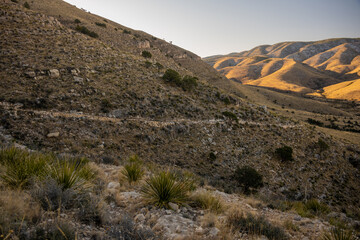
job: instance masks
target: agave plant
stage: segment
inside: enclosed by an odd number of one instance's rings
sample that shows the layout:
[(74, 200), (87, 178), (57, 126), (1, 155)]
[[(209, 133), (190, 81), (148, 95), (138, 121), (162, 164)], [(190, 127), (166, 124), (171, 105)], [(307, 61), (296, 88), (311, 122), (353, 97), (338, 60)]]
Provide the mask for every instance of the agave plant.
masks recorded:
[(130, 156), (129, 163), (125, 165), (121, 172), (123, 174), (130, 184), (131, 184), (134, 182), (136, 182), (141, 179), (144, 174), (144, 170), (142, 169), (142, 165), (137, 155), (135, 155), (131, 157)]
[(158, 207), (168, 207), (169, 202), (181, 204), (188, 200), (188, 194), (190, 187), (189, 182), (183, 181), (176, 181), (175, 176), (171, 172), (167, 171), (162, 171), (149, 179), (141, 190), (143, 197), (145, 201)]
[(352, 240), (356, 239), (352, 236), (352, 232), (350, 231), (345, 230), (340, 228), (334, 227), (336, 228), (332, 228), (330, 232), (324, 234), (322, 239), (325, 240)]
[(1, 150), (0, 155), (0, 161), (6, 168), (5, 173), (1, 175), (1, 179), (8, 185), (12, 187), (19, 188), (24, 188), (28, 186), (32, 178), (43, 178), (46, 174), (46, 166), (53, 156), (52, 155), (48, 155), (36, 153), (30, 153), (26, 151), (14, 148), (7, 149)]
[(62, 186), (63, 190), (71, 188), (75, 190), (82, 188), (87, 188), (91, 186), (90, 182), (95, 176), (91, 169), (85, 164), (81, 164), (77, 161), (71, 160), (70, 161), (66, 160), (58, 160), (53, 164), (49, 165), (49, 173), (52, 178), (56, 180), (59, 185)]

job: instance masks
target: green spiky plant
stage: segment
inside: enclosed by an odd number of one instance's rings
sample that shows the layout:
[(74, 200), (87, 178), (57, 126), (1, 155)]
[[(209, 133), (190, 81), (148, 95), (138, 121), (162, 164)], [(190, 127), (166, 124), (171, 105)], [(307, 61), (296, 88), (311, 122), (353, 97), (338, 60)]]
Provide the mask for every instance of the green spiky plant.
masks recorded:
[(94, 172), (90, 169), (88, 165), (84, 159), (64, 159), (60, 160), (60, 159), (54, 163), (48, 166), (49, 175), (61, 186), (62, 186), (63, 190), (71, 188), (75, 190), (81, 189), (85, 189), (91, 187), (91, 180), (93, 180), (95, 176)]
[(121, 171), (122, 174), (127, 180), (130, 184), (134, 183), (138, 181), (142, 178), (144, 174), (144, 170), (142, 168), (142, 164), (138, 156), (136, 155), (134, 155), (129, 158), (128, 162)]
[(46, 167), (49, 161), (51, 161), (54, 157), (53, 155), (49, 155), (37, 153), (31, 153), (24, 150), (19, 149), (12, 147), (13, 148), (3, 149), (0, 152), (0, 163), (6, 167), (5, 173), (0, 176), (4, 183), (11, 187), (16, 188), (25, 188), (29, 185), (32, 178), (43, 178), (46, 174)]
[(330, 232), (325, 233), (322, 238), (322, 240), (352, 240), (356, 239), (352, 236), (352, 232), (350, 231), (345, 230), (340, 228), (334, 227), (336, 228), (332, 228)]
[(141, 191), (143, 197), (146, 202), (150, 204), (154, 205), (158, 207), (168, 207), (170, 202), (174, 203), (181, 204), (185, 203), (188, 199), (188, 194), (190, 187), (189, 182), (185, 181), (176, 181), (176, 177), (171, 172), (167, 171), (162, 171), (157, 174), (153, 176), (148, 180), (146, 182)]

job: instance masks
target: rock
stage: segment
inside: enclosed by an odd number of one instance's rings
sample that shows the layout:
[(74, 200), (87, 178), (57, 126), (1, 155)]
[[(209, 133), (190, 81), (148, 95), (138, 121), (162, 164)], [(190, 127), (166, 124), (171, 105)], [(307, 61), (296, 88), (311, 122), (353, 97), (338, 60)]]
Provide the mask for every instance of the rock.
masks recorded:
[(150, 48), (150, 42), (147, 40), (139, 42), (138, 43), (138, 47), (141, 48)]
[(173, 203), (170, 202), (169, 205), (170, 209), (175, 210), (173, 211), (178, 211), (179, 210), (179, 206), (177, 204)]
[(218, 228), (214, 227), (210, 229), (209, 234), (210, 237), (214, 237), (217, 236), (220, 231)]
[(300, 216), (295, 216), (294, 219), (296, 221), (301, 221), (302, 219), (302, 217)]
[(83, 78), (75, 76), (74, 77), (74, 82), (79, 84), (83, 84), (84, 82)]
[(195, 229), (195, 232), (199, 234), (202, 234), (203, 233), (203, 229), (200, 225), (199, 227)]
[(25, 72), (25, 76), (29, 78), (34, 78), (36, 75), (34, 71), (27, 71), (29, 72)]
[(54, 138), (59, 137), (60, 133), (58, 132), (54, 132), (47, 134), (47, 137), (50, 138)]
[(57, 78), (61, 75), (60, 74), (59, 70), (55, 69), (51, 69), (50, 71), (49, 69), (49, 76), (52, 78)]
[(107, 186), (108, 189), (115, 189), (120, 187), (120, 183), (116, 182), (109, 182)]
[(134, 222), (141, 222), (145, 220), (145, 216), (143, 214), (140, 214), (136, 215), (136, 216), (134, 220), (136, 221)]

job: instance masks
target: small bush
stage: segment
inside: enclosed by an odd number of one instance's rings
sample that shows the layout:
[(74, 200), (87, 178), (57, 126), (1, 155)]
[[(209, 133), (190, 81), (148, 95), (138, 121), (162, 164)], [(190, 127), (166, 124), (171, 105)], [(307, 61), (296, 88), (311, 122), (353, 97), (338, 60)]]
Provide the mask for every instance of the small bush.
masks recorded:
[(148, 51), (142, 51), (142, 56), (145, 58), (151, 58), (152, 56), (152, 54)]
[(318, 216), (324, 214), (329, 213), (330, 211), (329, 207), (327, 205), (320, 202), (316, 199), (312, 199), (305, 202), (305, 209)]
[(58, 184), (55, 180), (51, 178), (47, 178), (47, 179), (43, 181), (37, 185), (32, 189), (31, 194), (34, 199), (39, 202), (42, 208), (47, 211), (55, 211), (60, 208), (64, 208), (65, 209), (69, 208), (73, 206), (73, 200), (76, 194), (76, 192), (72, 189), (63, 189), (61, 185)]
[(148, 68), (152, 66), (152, 63), (148, 61), (145, 61), (145, 67)]
[(74, 23), (79, 24), (82, 22), (78, 19), (76, 19), (75, 18)]
[(262, 216), (257, 217), (249, 213), (246, 216), (242, 213), (235, 211), (230, 214), (227, 219), (227, 223), (233, 230), (253, 235), (262, 235), (266, 236), (269, 240), (285, 240), (289, 239), (289, 238), (282, 229), (269, 223), (266, 219)]
[(113, 107), (112, 103), (107, 99), (103, 99), (101, 102), (101, 108), (102, 112), (107, 113), (109, 113)]
[(137, 155), (135, 155), (129, 158), (129, 163), (125, 165), (121, 172), (126, 178), (131, 185), (134, 182), (136, 182), (141, 179), (144, 174), (144, 170), (142, 169), (142, 165)]
[(11, 0), (12, 2), (17, 3), (19, 2), (16, 0)]
[(73, 240), (78, 239), (76, 235), (75, 230), (71, 225), (65, 222), (56, 220), (55, 223), (51, 222), (52, 223), (47, 223), (44, 227), (40, 227), (35, 230), (35, 232), (31, 233), (30, 239), (37, 239), (58, 240)]
[(30, 9), (30, 6), (28, 2), (25, 2), (23, 5), (25, 8)]
[(124, 29), (123, 32), (125, 34), (131, 34), (131, 31)]
[(183, 89), (183, 90), (188, 91), (196, 87), (197, 87), (197, 82), (198, 78), (197, 77), (193, 77), (186, 75), (185, 77), (184, 75), (181, 85)]
[(275, 150), (275, 154), (284, 162), (289, 161), (293, 161), (293, 155), (292, 157), (293, 149), (291, 147), (287, 146), (282, 146), (284, 147), (278, 148)]
[(174, 83), (179, 86), (181, 85), (181, 75), (176, 71), (172, 69), (167, 69), (162, 78), (166, 81)]
[(89, 29), (84, 26), (78, 26), (74, 29), (77, 31), (84, 34), (94, 38), (98, 38), (99, 36), (98, 34), (94, 32), (89, 30)]
[(320, 150), (320, 152), (322, 152), (330, 148), (329, 147), (329, 146), (323, 139), (319, 138), (317, 144)]
[(241, 168), (239, 167), (237, 168), (234, 174), (234, 178), (244, 189), (245, 194), (246, 193), (250, 193), (249, 188), (255, 188), (255, 189), (263, 186), (263, 184), (262, 175), (258, 173), (255, 169), (249, 166), (245, 166)]
[(106, 24), (105, 23), (95, 22), (95, 25), (105, 28), (106, 28)]
[(313, 119), (309, 118), (308, 117), (307, 122), (313, 125), (316, 125), (321, 127), (324, 126), (324, 123), (320, 121)]
[(158, 207), (168, 207), (169, 202), (181, 204), (184, 203), (188, 200), (188, 192), (190, 187), (188, 182), (184, 181), (176, 181), (175, 176), (171, 173), (167, 171), (162, 171), (149, 179), (144, 186), (141, 191), (143, 197), (145, 201)]
[(355, 236), (354, 238), (351, 231), (349, 231), (339, 228), (332, 228), (330, 232), (324, 233), (322, 240), (355, 240)]
[(234, 121), (238, 121), (238, 120), (237, 116), (233, 113), (228, 111), (226, 111), (222, 112), (223, 115), (228, 118)]
[(206, 210), (208, 210), (215, 213), (221, 213), (224, 209), (223, 205), (221, 201), (218, 197), (216, 197), (209, 192), (207, 191), (202, 191), (194, 193), (191, 197), (191, 204), (193, 207), (197, 207)]
[(159, 70), (163, 69), (165, 67), (163, 65), (157, 62), (155, 65), (158, 69)]
[(216, 159), (217, 158), (215, 153), (214, 152), (210, 152), (209, 155), (208, 159), (212, 162), (214, 162)]

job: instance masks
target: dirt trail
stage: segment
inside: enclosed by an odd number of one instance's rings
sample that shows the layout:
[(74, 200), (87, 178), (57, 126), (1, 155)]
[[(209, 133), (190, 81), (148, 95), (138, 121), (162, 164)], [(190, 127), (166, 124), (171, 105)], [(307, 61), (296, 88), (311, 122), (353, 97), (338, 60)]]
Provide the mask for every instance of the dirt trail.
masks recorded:
[[(5, 102), (0, 102), (0, 106), (7, 110), (14, 112), (15, 115), (18, 112), (25, 112), (32, 113), (38, 115), (45, 116), (70, 118), (84, 119), (96, 121), (107, 122), (122, 123), (126, 121), (141, 122), (149, 125), (155, 127), (162, 127), (177, 124), (206, 124), (211, 125), (224, 122), (227, 120), (221, 119), (193, 120), (189, 119), (177, 119), (161, 120), (157, 120), (139, 117), (121, 118), (88, 114), (80, 112), (68, 112), (50, 111), (38, 110), (26, 109), (22, 109), (22, 104), (13, 104)], [(268, 123), (264, 123), (244, 120), (239, 119), (238, 122), (240, 124), (244, 124), (262, 126), (268, 125)], [(284, 124), (279, 123), (274, 124), (283, 128), (293, 128), (297, 125), (289, 124)]]

